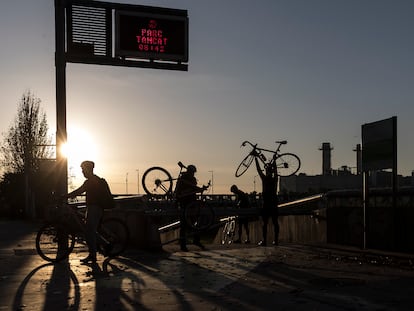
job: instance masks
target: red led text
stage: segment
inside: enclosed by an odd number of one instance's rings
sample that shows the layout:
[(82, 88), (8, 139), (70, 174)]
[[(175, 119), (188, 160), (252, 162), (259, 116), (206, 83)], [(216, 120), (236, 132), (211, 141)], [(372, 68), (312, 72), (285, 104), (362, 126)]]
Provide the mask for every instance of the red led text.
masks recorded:
[(153, 52), (164, 53), (165, 52), (165, 48), (168, 42), (168, 38), (163, 36), (163, 31), (159, 29), (155, 29), (156, 27), (156, 22), (153, 20), (149, 22), (148, 29), (140, 29), (140, 34), (136, 36), (137, 41), (139, 50), (147, 52), (148, 51)]

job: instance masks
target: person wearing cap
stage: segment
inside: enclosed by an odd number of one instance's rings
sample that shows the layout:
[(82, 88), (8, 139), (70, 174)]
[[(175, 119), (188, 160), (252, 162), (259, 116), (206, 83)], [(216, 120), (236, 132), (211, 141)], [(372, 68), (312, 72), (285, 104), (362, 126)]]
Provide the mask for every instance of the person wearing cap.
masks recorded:
[(101, 219), (103, 215), (103, 207), (101, 201), (101, 178), (94, 174), (94, 162), (90, 161), (83, 161), (80, 166), (83, 174), (86, 179), (84, 183), (80, 187), (66, 195), (67, 198), (73, 198), (86, 192), (86, 205), (87, 209), (86, 214), (86, 240), (90, 254), (85, 258), (81, 260), (84, 264), (89, 262), (96, 263), (97, 241), (97, 237), (96, 233)]
[[(250, 208), (250, 203), (248, 195), (243, 191), (239, 189), (236, 185), (232, 185), (230, 189), (230, 191), (236, 195), (237, 205), (238, 208), (242, 209), (246, 208)], [(241, 243), (242, 231), (243, 227), (244, 227), (246, 235), (246, 240), (243, 242), (248, 243), (250, 243), (249, 232), (249, 224), (248, 217), (246, 216), (241, 215), (237, 217), (238, 231), (238, 239), (233, 242), (236, 243)]]
[[(197, 201), (197, 194), (207, 189), (207, 186), (203, 186), (201, 187), (197, 186), (197, 179), (195, 178), (195, 174), (197, 170), (194, 165), (188, 165), (186, 171), (182, 173), (180, 177), (178, 178), (175, 192), (176, 196), (180, 209), (180, 246), (182, 251), (188, 251), (187, 246), (186, 235), (188, 230), (188, 226), (185, 217), (185, 211), (188, 206), (193, 203)], [(194, 234), (193, 243), (203, 249), (205, 248), (201, 243), (199, 234)]]

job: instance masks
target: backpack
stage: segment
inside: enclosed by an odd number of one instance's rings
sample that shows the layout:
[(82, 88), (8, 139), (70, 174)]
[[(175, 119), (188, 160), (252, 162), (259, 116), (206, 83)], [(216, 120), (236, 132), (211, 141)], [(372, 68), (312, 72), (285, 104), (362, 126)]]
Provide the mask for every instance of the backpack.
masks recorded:
[(100, 182), (101, 202), (101, 207), (105, 209), (110, 209), (115, 208), (115, 201), (111, 192), (109, 186), (107, 182), (104, 178), (100, 178)]

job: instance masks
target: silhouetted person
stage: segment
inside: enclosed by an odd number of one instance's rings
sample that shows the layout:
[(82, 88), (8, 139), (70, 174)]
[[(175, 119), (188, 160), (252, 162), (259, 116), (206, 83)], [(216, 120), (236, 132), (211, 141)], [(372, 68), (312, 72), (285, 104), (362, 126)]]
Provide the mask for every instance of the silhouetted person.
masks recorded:
[[(182, 251), (188, 251), (186, 244), (187, 244), (186, 237), (188, 229), (188, 225), (185, 216), (185, 212), (188, 206), (196, 202), (197, 198), (196, 194), (203, 191), (209, 187), (205, 186), (201, 187), (197, 186), (197, 181), (195, 177), (196, 169), (195, 165), (188, 165), (186, 171), (182, 173), (180, 177), (178, 178), (175, 192), (176, 196), (180, 209), (180, 246)], [(193, 244), (194, 244), (204, 249), (204, 247), (201, 243), (199, 235), (195, 233), (193, 239)]]
[(266, 164), (265, 165), (265, 172), (264, 174), (256, 157), (255, 159), (257, 171), (262, 181), (262, 194), (263, 204), (261, 214), (263, 222), (263, 239), (258, 244), (262, 246), (266, 246), (267, 242), (267, 230), (269, 218), (272, 218), (274, 229), (274, 239), (273, 244), (278, 245), (279, 228), (278, 219), (278, 200), (277, 191), (278, 177), (276, 168), (274, 160)]
[[(230, 189), (232, 193), (234, 193), (236, 196), (237, 203), (237, 207), (241, 209), (250, 208), (250, 203), (248, 195), (237, 187), (236, 185), (232, 185)], [(238, 226), (238, 239), (233, 242), (236, 243), (241, 243), (242, 231), (243, 226), (246, 234), (246, 238), (245, 243), (250, 243), (249, 232), (249, 225), (248, 216), (240, 215), (239, 215), (237, 220)]]
[(102, 182), (100, 177), (94, 174), (94, 162), (90, 161), (85, 161), (81, 163), (82, 172), (86, 180), (79, 188), (66, 195), (69, 198), (73, 198), (86, 192), (86, 205), (87, 209), (86, 214), (86, 240), (90, 254), (85, 258), (81, 260), (84, 263), (90, 262), (94, 263), (96, 262), (97, 242), (97, 235), (96, 233), (103, 214), (104, 207), (102, 203)]

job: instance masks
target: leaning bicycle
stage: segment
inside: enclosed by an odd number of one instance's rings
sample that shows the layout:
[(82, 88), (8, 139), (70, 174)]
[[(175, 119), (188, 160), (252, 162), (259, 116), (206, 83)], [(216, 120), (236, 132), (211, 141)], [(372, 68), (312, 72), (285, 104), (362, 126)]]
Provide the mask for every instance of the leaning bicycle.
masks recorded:
[[(295, 154), (291, 153), (281, 153), (280, 150), (281, 146), (287, 144), (287, 141), (275, 141), (278, 145), (275, 150), (271, 150), (263, 148), (258, 147), (257, 144), (253, 144), (248, 141), (244, 141), (241, 146), (243, 147), (249, 145), (251, 149), (247, 156), (243, 159), (236, 169), (235, 176), (238, 177), (242, 176), (247, 170), (250, 166), (255, 158), (262, 162), (265, 167), (271, 163), (276, 163), (277, 175), (285, 177), (293, 175), (299, 171), (301, 164), (299, 157)], [(268, 159), (270, 153), (270, 161)]]
[[(76, 249), (83, 250), (86, 245), (86, 230), (84, 208), (80, 208), (75, 205), (70, 205), (66, 203), (60, 203), (52, 207), (51, 214), (52, 212), (51, 220), (44, 224), (38, 231), (35, 242), (36, 246), (36, 250), (40, 257), (49, 262), (58, 262), (68, 258), (71, 253)], [(103, 218), (98, 228), (97, 235), (97, 247), (99, 252), (106, 257), (114, 257), (120, 254), (126, 249), (129, 239), (129, 231), (127, 226), (120, 218), (107, 217), (109, 218)]]
[(225, 219), (222, 220), (225, 221), (225, 224), (222, 231), (221, 238), (221, 244), (232, 244), (234, 241), (236, 225), (236, 222), (237, 216), (230, 216)]
[[(171, 174), (164, 168), (157, 166), (151, 167), (144, 172), (142, 179), (142, 185), (144, 190), (150, 198), (159, 199), (164, 199), (171, 202), (172, 206), (177, 206), (176, 201), (174, 185), (174, 182), (178, 180), (186, 166), (181, 161), (177, 163), (180, 168), (177, 178), (173, 178)], [(215, 222), (215, 214), (213, 209), (209, 204), (202, 192), (200, 195), (200, 199), (188, 205), (186, 208), (184, 216), (188, 225), (194, 230), (201, 231), (208, 229)], [(210, 182), (209, 182), (206, 187), (210, 186)]]

